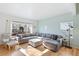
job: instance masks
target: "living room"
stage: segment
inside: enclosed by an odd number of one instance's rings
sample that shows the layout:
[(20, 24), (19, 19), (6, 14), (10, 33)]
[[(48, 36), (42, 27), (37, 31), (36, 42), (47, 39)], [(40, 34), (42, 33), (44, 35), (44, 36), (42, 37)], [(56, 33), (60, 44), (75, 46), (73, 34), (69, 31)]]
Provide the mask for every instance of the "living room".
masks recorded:
[(0, 2), (0, 56), (79, 56), (79, 42), (78, 35), (79, 35), (78, 24), (79, 20), (78, 22), (79, 15), (78, 17), (79, 11), (79, 4), (77, 3), (3, 3), (1, 4)]

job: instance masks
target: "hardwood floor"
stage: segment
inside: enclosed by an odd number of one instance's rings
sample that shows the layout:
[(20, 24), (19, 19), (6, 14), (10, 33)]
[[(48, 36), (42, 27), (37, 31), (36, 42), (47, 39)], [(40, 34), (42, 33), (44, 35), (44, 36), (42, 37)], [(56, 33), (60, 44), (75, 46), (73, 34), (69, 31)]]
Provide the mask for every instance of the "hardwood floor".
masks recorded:
[[(79, 49), (74, 48), (70, 49), (65, 47), (61, 47), (59, 51), (57, 52), (50, 51), (50, 50), (43, 55), (45, 56), (79, 56)], [(16, 49), (13, 48), (9, 51), (6, 47), (5, 49), (4, 46), (0, 46), (0, 56), (25, 56), (23, 54)], [(36, 48), (37, 49), (41, 51), (44, 51), (46, 48), (42, 45), (41, 45)], [(24, 44), (19, 45), (19, 47), (25, 48), (29, 45), (26, 43)]]

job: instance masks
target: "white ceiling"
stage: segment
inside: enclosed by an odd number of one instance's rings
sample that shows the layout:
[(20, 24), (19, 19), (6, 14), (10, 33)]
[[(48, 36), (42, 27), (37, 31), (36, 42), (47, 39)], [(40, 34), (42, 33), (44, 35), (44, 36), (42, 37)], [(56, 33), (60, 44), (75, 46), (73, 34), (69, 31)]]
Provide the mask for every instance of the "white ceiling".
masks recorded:
[(6, 3), (0, 3), (0, 12), (3, 13), (7, 14), (18, 17), (30, 19), (37, 20), (44, 19), (44, 18), (56, 16), (62, 14), (67, 13), (71, 13), (69, 12), (73, 13), (73, 8), (74, 4), (70, 3), (35, 3), (37, 4), (33, 3), (8, 3), (10, 4)]

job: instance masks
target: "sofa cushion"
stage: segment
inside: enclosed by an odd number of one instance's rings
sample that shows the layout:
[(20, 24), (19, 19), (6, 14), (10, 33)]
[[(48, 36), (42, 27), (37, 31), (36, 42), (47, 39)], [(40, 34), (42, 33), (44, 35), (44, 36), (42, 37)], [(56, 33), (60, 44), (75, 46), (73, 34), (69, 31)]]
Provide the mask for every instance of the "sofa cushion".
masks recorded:
[(51, 34), (46, 34), (46, 38), (51, 38)]
[(58, 41), (54, 40), (43, 40), (43, 42), (50, 43), (51, 44), (58, 45), (60, 43)]
[(42, 33), (42, 37), (46, 37), (46, 34), (44, 33)]
[(51, 39), (56, 40), (57, 40), (58, 36), (56, 35), (51, 35)]

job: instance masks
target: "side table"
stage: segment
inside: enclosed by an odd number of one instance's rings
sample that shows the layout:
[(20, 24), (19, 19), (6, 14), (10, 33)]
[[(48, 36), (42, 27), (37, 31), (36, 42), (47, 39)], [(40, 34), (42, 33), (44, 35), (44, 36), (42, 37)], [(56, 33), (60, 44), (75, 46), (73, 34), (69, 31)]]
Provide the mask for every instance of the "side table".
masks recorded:
[(62, 44), (65, 48), (67, 45), (67, 40), (65, 38), (62, 43)]

